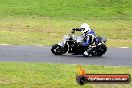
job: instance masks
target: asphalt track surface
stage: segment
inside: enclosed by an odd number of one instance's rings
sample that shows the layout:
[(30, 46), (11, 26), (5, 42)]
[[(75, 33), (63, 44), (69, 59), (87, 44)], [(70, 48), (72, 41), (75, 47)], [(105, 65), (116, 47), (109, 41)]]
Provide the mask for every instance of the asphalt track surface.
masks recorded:
[(57, 56), (52, 54), (50, 50), (52, 48), (49, 46), (25, 46), (9, 45), (0, 45), (0, 62), (5, 61), (10, 62), (8, 61), (17, 62), (36, 62), (53, 63), (70, 64), (78, 64), (97, 65), (101, 65), (118, 66), (132, 66), (132, 48), (108, 48), (108, 50), (105, 55), (104, 55), (101, 57), (86, 57), (88, 58), (81, 56), (77, 56), (69, 54), (68, 53), (63, 55)]

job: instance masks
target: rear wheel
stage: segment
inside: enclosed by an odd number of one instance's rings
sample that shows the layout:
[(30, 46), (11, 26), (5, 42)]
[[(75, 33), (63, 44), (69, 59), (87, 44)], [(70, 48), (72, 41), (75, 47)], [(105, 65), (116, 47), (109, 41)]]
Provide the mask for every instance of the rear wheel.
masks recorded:
[(107, 50), (107, 48), (105, 44), (101, 44), (99, 47), (99, 50), (97, 56), (102, 56), (104, 53), (105, 55), (105, 53)]
[(107, 50), (107, 48), (105, 44), (102, 44), (96, 47), (98, 48), (94, 50), (93, 48), (93, 50), (90, 54), (93, 56), (102, 56), (104, 53), (105, 55), (105, 53)]
[(63, 51), (60, 45), (56, 44), (52, 46), (51, 50), (53, 54), (58, 55), (62, 55), (63, 53)]

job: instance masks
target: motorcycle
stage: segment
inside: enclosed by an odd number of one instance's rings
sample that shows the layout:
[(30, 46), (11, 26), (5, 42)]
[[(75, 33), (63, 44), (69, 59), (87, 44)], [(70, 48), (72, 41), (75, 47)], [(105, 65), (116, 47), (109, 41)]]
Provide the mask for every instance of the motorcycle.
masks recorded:
[[(67, 51), (70, 55), (70, 53), (73, 55), (84, 55), (82, 56), (87, 57), (91, 55), (92, 56), (102, 56), (107, 50), (106, 44), (107, 40), (106, 37), (95, 37), (94, 42), (96, 43), (92, 44), (88, 45), (90, 46), (85, 46), (81, 45), (86, 41), (85, 37), (86, 39), (85, 35), (76, 35), (75, 32), (76, 30), (76, 32), (79, 31), (77, 27), (76, 29), (74, 28), (70, 34), (64, 36), (64, 38), (62, 42), (57, 44), (54, 44), (51, 49), (52, 53), (56, 55), (61, 55), (66, 53)], [(87, 54), (84, 53), (87, 52)]]

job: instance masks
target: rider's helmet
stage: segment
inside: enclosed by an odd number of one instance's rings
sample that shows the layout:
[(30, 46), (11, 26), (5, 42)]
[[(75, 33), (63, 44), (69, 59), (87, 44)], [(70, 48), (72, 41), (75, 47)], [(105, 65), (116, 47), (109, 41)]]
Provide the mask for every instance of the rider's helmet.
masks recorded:
[(91, 30), (88, 24), (87, 23), (83, 23), (81, 26), (81, 28), (82, 28), (84, 29), (80, 32), (84, 33), (92, 31)]

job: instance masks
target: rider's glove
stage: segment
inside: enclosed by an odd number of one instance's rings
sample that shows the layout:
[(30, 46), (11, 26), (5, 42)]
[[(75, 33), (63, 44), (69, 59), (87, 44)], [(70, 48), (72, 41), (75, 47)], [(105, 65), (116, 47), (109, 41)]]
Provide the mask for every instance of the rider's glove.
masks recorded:
[(77, 29), (75, 28), (71, 29), (74, 31)]

